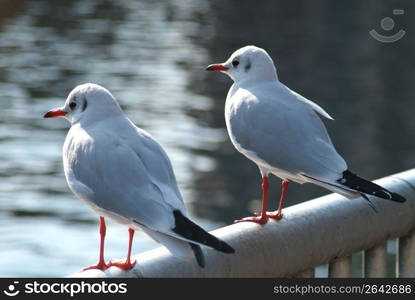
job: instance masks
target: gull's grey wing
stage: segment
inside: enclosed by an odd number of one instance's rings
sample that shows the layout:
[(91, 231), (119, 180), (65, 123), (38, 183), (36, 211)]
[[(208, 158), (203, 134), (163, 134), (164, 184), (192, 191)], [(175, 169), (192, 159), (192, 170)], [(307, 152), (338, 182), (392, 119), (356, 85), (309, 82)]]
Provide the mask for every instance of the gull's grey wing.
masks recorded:
[(293, 174), (303, 173), (316, 178), (326, 180), (337, 176), (343, 171), (347, 169), (347, 165), (343, 159), (336, 151), (322, 121), (315, 111), (314, 107), (303, 101), (299, 101), (294, 93), (284, 86), (273, 83), (250, 90), (246, 89), (239, 89), (231, 96), (242, 100), (235, 103), (229, 110), (227, 118), (231, 128), (230, 132), (235, 146), (248, 150), (269, 165)]
[[(137, 153), (141, 158), (142, 162), (149, 174), (151, 178), (158, 182), (165, 184), (169, 187), (168, 192), (173, 191), (177, 197), (173, 197), (169, 194), (164, 195), (165, 200), (173, 206), (178, 207), (185, 213), (183, 198), (179, 190), (171, 162), (168, 156), (162, 147), (150, 134), (131, 123), (137, 133), (140, 137), (140, 144), (129, 139), (126, 140), (133, 151)], [(163, 189), (162, 192), (166, 192)]]
[[(70, 169), (77, 181), (88, 187), (93, 193), (90, 201), (97, 206), (139, 223), (153, 230), (170, 234), (174, 224), (173, 210), (181, 210), (185, 215), (185, 208), (181, 197), (178, 191), (167, 156), (158, 147), (145, 145), (142, 136), (137, 132), (133, 134), (124, 128), (123, 132), (129, 139), (125, 139), (123, 135), (117, 135), (97, 128), (93, 134), (86, 131), (81, 138), (79, 129), (67, 149), (66, 168)], [(131, 148), (130, 144), (136, 144), (136, 149)], [(146, 149), (144, 152), (139, 149)]]
[(281, 89), (286, 91), (287, 92), (292, 94), (298, 101), (302, 102), (307, 105), (311, 107), (314, 111), (318, 113), (322, 116), (330, 120), (334, 120), (324, 109), (315, 103), (311, 101), (299, 94), (294, 91), (290, 90), (289, 88), (284, 85), (280, 83), (281, 85)]

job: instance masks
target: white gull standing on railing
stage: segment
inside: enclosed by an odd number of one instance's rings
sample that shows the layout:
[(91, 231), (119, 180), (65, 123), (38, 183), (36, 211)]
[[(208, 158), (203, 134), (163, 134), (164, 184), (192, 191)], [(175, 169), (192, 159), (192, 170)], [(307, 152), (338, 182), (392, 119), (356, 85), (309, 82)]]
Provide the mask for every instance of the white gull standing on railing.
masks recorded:
[[(262, 176), (262, 183), (263, 193), (261, 214), (257, 217), (244, 218), (238, 221), (250, 221), (264, 224), (271, 218), (278, 220), (282, 218), (282, 210), (289, 180), (299, 183), (312, 183), (350, 198), (361, 196), (376, 210), (370, 202), (369, 196), (374, 196), (398, 202), (404, 202), (405, 198), (382, 187), (364, 179), (350, 172), (344, 159), (336, 152), (325, 127), (319, 115), (332, 120), (331, 116), (316, 104), (293, 91), (279, 81), (274, 63), (266, 51), (254, 46), (246, 46), (234, 52), (225, 63), (209, 65), (205, 70), (223, 72), (232, 78), (234, 82), (227, 95), (225, 107), (225, 118), (229, 135), (232, 142), (236, 149), (258, 165)], [(267, 213), (268, 174), (273, 174), (282, 179), (282, 189), (279, 207), (277, 213)]]
[[(69, 95), (63, 107), (51, 110), (44, 115), (45, 118), (64, 117), (72, 124), (63, 146), (63, 160), (65, 175), (69, 186), (73, 193), (91, 207), (100, 217), (100, 254), (98, 264), (84, 269), (106, 269), (110, 266), (116, 266), (123, 269), (131, 269), (135, 263), (130, 261), (131, 250), (134, 230), (141, 229), (156, 241), (164, 245), (174, 255), (185, 259), (194, 255), (200, 267), (204, 267), (204, 256), (200, 245), (205, 245), (225, 253), (234, 253), (233, 248), (209, 233), (188, 219), (186, 209), (176, 181), (170, 161), (163, 149), (147, 132), (137, 127), (126, 117), (118, 103), (108, 90), (96, 84), (83, 84), (75, 88)], [(124, 263), (116, 262), (104, 263), (105, 217), (109, 217), (120, 223), (129, 227), (129, 244), (127, 258)]]

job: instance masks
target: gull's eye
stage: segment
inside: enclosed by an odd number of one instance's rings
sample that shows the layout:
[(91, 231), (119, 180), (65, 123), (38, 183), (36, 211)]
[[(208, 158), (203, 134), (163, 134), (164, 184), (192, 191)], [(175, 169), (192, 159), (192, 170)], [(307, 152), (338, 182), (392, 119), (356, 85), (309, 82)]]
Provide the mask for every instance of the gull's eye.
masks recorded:
[(239, 61), (237, 60), (236, 60), (232, 61), (232, 63), (233, 67), (237, 67), (239, 65)]
[(76, 103), (75, 102), (71, 102), (69, 105), (70, 109), (72, 110), (76, 107)]

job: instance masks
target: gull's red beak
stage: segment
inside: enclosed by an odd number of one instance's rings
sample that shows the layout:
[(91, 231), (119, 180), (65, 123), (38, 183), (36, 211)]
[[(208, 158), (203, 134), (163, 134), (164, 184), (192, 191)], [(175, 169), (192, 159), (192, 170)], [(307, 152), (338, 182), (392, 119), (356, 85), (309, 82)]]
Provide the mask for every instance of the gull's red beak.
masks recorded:
[(213, 65), (209, 65), (206, 69), (206, 71), (219, 71), (217, 72), (223, 71), (227, 71), (228, 69), (229, 68), (221, 64), (211, 64)]
[(68, 113), (60, 108), (56, 108), (49, 111), (42, 117), (47, 118), (63, 117)]

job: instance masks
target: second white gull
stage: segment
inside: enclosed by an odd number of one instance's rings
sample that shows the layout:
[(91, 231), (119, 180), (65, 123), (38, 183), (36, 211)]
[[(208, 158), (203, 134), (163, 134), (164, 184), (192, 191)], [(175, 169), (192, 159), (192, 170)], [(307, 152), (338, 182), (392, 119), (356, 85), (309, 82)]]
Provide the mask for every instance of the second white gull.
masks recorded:
[[(332, 143), (321, 117), (333, 120), (331, 116), (318, 105), (290, 89), (279, 81), (273, 60), (264, 49), (253, 46), (246, 46), (234, 52), (225, 63), (209, 65), (205, 70), (222, 72), (229, 76), (234, 82), (227, 94), (225, 106), (225, 117), (228, 133), (235, 148), (258, 166), (262, 176), (262, 208), (259, 216), (246, 218), (238, 221), (248, 221), (264, 224), (271, 218), (278, 220), (282, 218), (282, 210), (289, 182), (306, 183), (312, 183), (350, 198), (361, 196), (376, 210), (368, 197), (373, 196), (397, 202), (405, 202), (405, 198), (363, 178), (349, 171), (346, 162), (337, 152)], [(270, 173), (282, 179), (282, 189), (279, 206), (277, 212), (267, 213), (268, 178)]]

